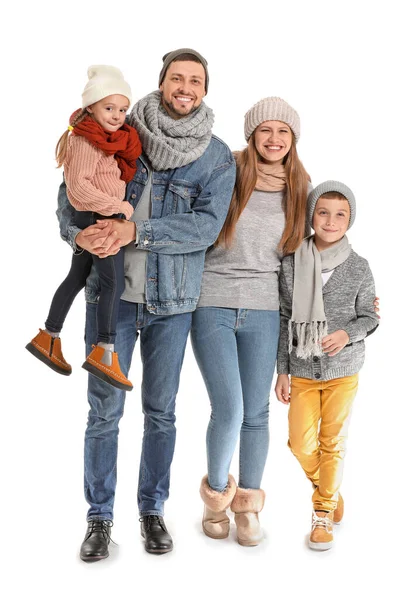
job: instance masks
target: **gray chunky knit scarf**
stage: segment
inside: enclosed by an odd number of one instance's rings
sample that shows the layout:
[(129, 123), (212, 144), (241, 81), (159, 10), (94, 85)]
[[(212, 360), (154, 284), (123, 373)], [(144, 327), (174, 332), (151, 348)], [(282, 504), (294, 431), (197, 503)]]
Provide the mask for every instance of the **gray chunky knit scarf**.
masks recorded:
[(321, 273), (329, 271), (341, 264), (347, 259), (351, 251), (351, 247), (346, 236), (326, 250), (319, 252), (314, 242), (314, 236), (305, 239), (295, 253), (294, 258), (294, 281), (291, 319), (289, 323), (289, 352), (292, 352), (293, 330), (294, 326), (297, 339), (296, 355), (301, 358), (308, 358), (312, 356), (319, 356), (323, 354), (321, 343), (322, 339), (327, 333), (327, 323), (324, 308), (322, 289), (322, 278)]
[(128, 123), (137, 129), (143, 149), (153, 168), (158, 171), (181, 167), (194, 161), (202, 155), (208, 146), (211, 139), (211, 132), (214, 120), (213, 111), (202, 102), (198, 109), (190, 114), (177, 120), (170, 117), (161, 105), (161, 91), (155, 91), (138, 101), (134, 106), (129, 116)]

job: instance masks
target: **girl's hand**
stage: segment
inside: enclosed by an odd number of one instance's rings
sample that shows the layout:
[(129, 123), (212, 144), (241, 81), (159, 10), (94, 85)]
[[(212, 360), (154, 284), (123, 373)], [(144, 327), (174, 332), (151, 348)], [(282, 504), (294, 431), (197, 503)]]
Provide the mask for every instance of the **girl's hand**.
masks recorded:
[(278, 376), (275, 388), (275, 392), (278, 400), (284, 404), (288, 405), (290, 401), (290, 387), (289, 376), (286, 374), (280, 374)]
[(322, 348), (324, 352), (328, 354), (328, 356), (333, 356), (337, 354), (347, 345), (349, 341), (349, 337), (345, 330), (338, 330), (333, 333), (326, 336), (322, 339)]

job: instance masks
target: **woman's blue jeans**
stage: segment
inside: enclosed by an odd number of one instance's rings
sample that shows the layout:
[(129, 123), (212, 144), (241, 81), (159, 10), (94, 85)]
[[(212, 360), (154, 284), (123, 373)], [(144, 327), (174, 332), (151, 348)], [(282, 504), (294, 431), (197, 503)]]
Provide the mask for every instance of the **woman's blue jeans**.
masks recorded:
[(279, 333), (279, 311), (202, 307), (197, 309), (193, 315), (191, 334), (193, 350), (207, 388), (211, 404), (211, 416), (206, 436), (208, 467), (208, 479), (210, 487), (218, 491), (223, 491), (227, 484), (230, 465), (237, 442), (240, 437), (239, 478), (239, 487), (259, 489), (268, 452), (269, 438), (268, 422), (269, 418), (269, 397), (277, 353)]

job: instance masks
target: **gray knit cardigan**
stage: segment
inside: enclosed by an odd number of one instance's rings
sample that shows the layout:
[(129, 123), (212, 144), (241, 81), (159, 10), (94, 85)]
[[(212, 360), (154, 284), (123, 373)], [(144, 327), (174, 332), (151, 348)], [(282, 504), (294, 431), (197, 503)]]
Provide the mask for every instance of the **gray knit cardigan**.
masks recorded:
[(296, 357), (295, 341), (290, 355), (288, 351), (288, 323), (291, 316), (294, 273), (294, 255), (283, 258), (279, 278), (280, 300), (280, 336), (278, 352), (277, 370), (279, 374), (289, 374), (293, 376), (324, 381), (357, 374), (364, 362), (365, 352), (364, 339), (378, 328), (378, 318), (374, 310), (375, 289), (373, 277), (367, 261), (352, 251), (346, 261), (337, 267), (323, 287), (323, 298), (329, 333), (339, 330), (345, 330), (349, 336), (349, 343), (336, 355), (330, 358), (326, 353), (321, 357), (303, 359)]

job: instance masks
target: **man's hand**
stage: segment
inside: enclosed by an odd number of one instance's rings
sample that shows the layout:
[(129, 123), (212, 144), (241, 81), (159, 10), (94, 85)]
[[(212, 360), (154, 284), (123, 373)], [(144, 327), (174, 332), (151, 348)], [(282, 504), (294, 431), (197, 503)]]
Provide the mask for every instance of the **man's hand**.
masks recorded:
[(93, 254), (100, 256), (100, 253), (104, 253), (109, 250), (116, 240), (117, 234), (113, 232), (111, 222), (101, 221), (98, 223), (90, 226), (79, 232), (75, 239), (76, 245), (85, 250)]
[(290, 387), (289, 376), (286, 374), (280, 374), (278, 376), (275, 388), (275, 392), (278, 400), (284, 404), (288, 405), (290, 401)]
[(121, 219), (112, 219), (110, 220), (105, 220), (97, 221), (97, 225), (105, 223), (111, 226), (111, 232), (105, 241), (102, 250), (97, 254), (101, 259), (118, 253), (121, 247), (135, 241), (136, 237), (136, 226), (134, 222), (128, 221)]
[(338, 330), (333, 333), (326, 336), (322, 339), (322, 348), (324, 352), (328, 354), (328, 356), (333, 356), (337, 354), (347, 345), (349, 341), (349, 337), (345, 330)]

